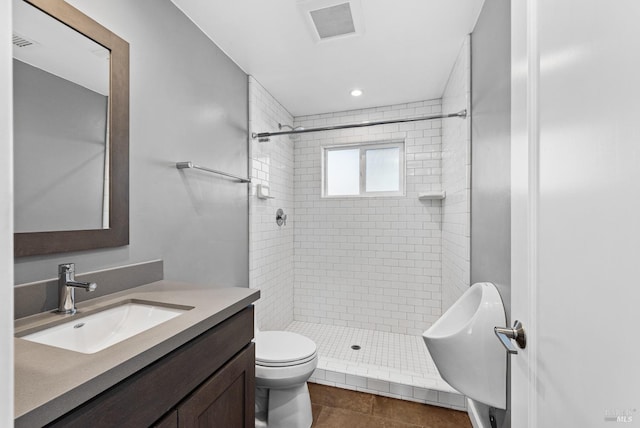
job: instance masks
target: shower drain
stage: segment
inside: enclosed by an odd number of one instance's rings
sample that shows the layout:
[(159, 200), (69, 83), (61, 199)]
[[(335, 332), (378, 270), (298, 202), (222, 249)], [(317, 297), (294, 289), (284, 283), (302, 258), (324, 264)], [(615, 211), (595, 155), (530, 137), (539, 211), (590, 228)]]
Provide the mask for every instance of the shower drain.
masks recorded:
[(86, 324), (84, 323), (79, 323), (75, 325), (74, 324), (74, 329), (77, 329), (82, 327)]
[(352, 344), (351, 349), (355, 350), (359, 350), (362, 348), (358, 345), (353, 345)]

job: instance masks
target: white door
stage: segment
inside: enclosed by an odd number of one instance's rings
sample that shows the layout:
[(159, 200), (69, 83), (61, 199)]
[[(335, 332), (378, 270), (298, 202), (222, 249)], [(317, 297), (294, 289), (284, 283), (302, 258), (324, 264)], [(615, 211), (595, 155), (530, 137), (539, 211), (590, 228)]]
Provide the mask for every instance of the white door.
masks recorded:
[(0, 380), (0, 427), (10, 427), (13, 423), (13, 284), (13, 190), (12, 182), (13, 178), (12, 133), (13, 123), (12, 108), (13, 104), (12, 95), (13, 88), (12, 81), (12, 46), (8, 42), (12, 29), (12, 4), (8, 1), (1, 1), (0, 6), (0, 69)]
[(640, 0), (520, 0), (512, 3), (512, 317), (523, 321), (529, 340), (527, 348), (512, 358), (512, 426), (516, 428), (640, 426)]

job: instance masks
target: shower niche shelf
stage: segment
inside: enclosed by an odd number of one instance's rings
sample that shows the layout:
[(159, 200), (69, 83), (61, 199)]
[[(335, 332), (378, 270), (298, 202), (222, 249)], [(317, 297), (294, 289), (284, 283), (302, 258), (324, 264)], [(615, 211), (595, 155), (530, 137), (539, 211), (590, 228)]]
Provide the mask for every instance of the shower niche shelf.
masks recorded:
[(446, 191), (430, 191), (428, 192), (419, 193), (418, 195), (418, 199), (421, 200), (440, 200), (445, 199), (446, 195)]

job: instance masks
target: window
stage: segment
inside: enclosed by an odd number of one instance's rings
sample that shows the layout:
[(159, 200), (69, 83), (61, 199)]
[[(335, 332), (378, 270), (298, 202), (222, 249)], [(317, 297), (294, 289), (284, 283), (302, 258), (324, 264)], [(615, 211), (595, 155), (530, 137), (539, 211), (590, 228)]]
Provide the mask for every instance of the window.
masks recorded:
[(404, 194), (404, 142), (383, 143), (341, 146), (327, 147), (323, 148), (323, 197), (372, 196), (395, 196)]

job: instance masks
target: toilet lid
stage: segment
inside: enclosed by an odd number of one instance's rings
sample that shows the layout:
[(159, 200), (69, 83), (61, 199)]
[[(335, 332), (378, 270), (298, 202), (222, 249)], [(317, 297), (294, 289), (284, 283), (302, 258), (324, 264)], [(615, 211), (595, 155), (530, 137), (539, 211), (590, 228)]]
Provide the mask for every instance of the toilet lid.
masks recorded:
[(282, 331), (266, 331), (264, 332), (258, 332), (255, 337), (256, 363), (263, 365), (280, 365), (288, 363), (291, 365), (300, 363), (308, 360), (316, 354), (316, 344), (310, 339), (297, 333)]

